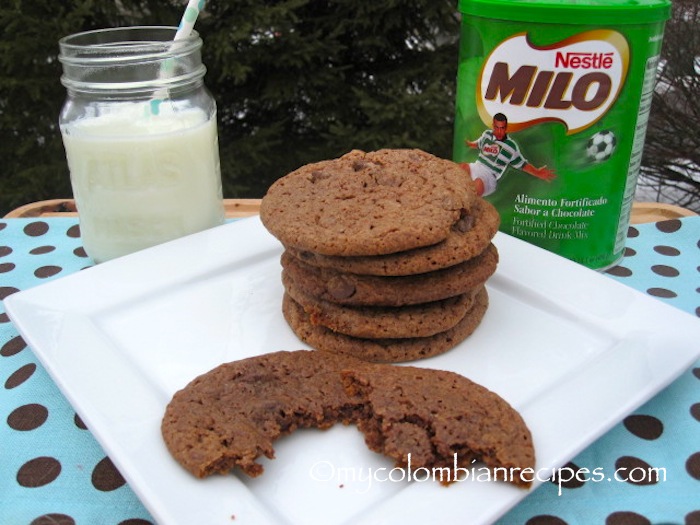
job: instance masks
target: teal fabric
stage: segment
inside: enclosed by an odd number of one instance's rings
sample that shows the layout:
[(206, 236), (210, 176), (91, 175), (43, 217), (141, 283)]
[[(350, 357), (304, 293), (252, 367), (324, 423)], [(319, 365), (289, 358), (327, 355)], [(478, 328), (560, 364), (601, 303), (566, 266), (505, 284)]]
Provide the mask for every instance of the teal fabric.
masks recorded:
[[(678, 379), (572, 460), (567, 466), (570, 472), (580, 471), (579, 479), (593, 479), (582, 483), (574, 478), (569, 483), (545, 483), (504, 517), (498, 524), (557, 525), (586, 525), (590, 524), (623, 525), (667, 524), (700, 525), (700, 360)], [(624, 260), (606, 273), (612, 278), (655, 297), (695, 316), (700, 316), (700, 216), (630, 227)], [(630, 476), (638, 482), (617, 481), (613, 473), (622, 468), (617, 477), (622, 479)], [(592, 475), (596, 468), (606, 477)]]
[[(0, 311), (0, 525), (101, 525), (143, 525), (154, 521), (77, 415), (8, 319), (3, 307)], [(0, 220), (0, 299), (8, 295), (78, 271), (93, 264), (82, 249), (76, 219), (53, 218), (46, 220), (22, 219)]]
[[(1, 308), (0, 313), (0, 525), (80, 524), (141, 525), (155, 522), (53, 383)], [(700, 361), (668, 387), (572, 460), (566, 467), (585, 479), (585, 470), (603, 469), (606, 475), (622, 468), (641, 477), (641, 466), (656, 468), (660, 479), (652, 484), (616, 480), (546, 482), (501, 519), (500, 524), (607, 524), (700, 524)], [(654, 296), (696, 316), (700, 316), (700, 217), (630, 227), (625, 259), (606, 273), (609, 277)], [(0, 219), (0, 300), (13, 293), (79, 271), (92, 264), (81, 248), (77, 218)]]

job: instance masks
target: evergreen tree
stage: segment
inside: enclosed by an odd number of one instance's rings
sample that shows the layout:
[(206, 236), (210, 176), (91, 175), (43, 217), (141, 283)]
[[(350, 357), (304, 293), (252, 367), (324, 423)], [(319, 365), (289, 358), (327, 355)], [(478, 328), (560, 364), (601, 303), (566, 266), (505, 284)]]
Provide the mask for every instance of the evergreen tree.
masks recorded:
[(695, 0), (674, 0), (671, 18), (666, 25), (659, 76), (653, 99), (648, 125), (639, 184), (654, 191), (659, 200), (672, 202), (700, 213), (700, 109), (700, 9), (700, 4)]
[[(356, 148), (371, 150), (386, 147), (417, 147), (445, 157), (450, 157), (459, 26), (456, 2), (449, 0), (413, 0), (374, 2), (351, 0), (210, 0), (195, 27), (204, 39), (203, 59), (208, 71), (205, 82), (217, 101), (223, 185), (225, 197), (261, 197), (273, 181), (303, 164), (337, 156)], [(2, 175), (0, 182), (0, 214), (29, 201), (70, 196), (69, 176), (57, 121), (66, 93), (59, 81), (61, 73), (57, 41), (67, 34), (103, 27), (146, 24), (177, 25), (186, 2), (171, 0), (69, 0), (14, 0), (0, 5), (0, 112)]]
[[(203, 59), (208, 71), (205, 81), (217, 101), (223, 185), (225, 197), (261, 197), (272, 181), (306, 163), (336, 157), (354, 148), (370, 150), (386, 147), (417, 147), (443, 157), (451, 158), (456, 70), (458, 62), (459, 19), (456, 0), (386, 0), (380, 3), (363, 0), (209, 0), (196, 26), (204, 41)], [(83, 30), (130, 25), (177, 25), (187, 0), (10, 0), (0, 5), (0, 215), (30, 201), (71, 196), (69, 176), (57, 121), (65, 96), (57, 54), (59, 38)], [(698, 207), (697, 117), (699, 94), (696, 27), (699, 13), (695, 0), (674, 0), (674, 17), (667, 25), (664, 48), (663, 88), (654, 99), (643, 163), (644, 180), (660, 186), (671, 185), (683, 196), (679, 203), (694, 209)]]

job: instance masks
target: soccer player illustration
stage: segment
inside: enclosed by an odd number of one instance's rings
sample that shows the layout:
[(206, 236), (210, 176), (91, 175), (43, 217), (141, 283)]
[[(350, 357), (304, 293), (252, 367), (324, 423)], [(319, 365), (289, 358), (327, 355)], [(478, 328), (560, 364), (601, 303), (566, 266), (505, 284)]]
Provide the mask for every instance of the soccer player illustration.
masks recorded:
[(496, 190), (498, 181), (509, 166), (546, 181), (550, 181), (556, 177), (556, 173), (546, 166), (537, 168), (528, 162), (523, 156), (517, 143), (507, 135), (507, 117), (502, 113), (498, 113), (493, 116), (492, 129), (484, 131), (482, 135), (475, 141), (465, 140), (465, 144), (471, 148), (480, 150), (476, 162), (461, 164), (475, 183), (478, 194), (482, 196), (490, 195)]

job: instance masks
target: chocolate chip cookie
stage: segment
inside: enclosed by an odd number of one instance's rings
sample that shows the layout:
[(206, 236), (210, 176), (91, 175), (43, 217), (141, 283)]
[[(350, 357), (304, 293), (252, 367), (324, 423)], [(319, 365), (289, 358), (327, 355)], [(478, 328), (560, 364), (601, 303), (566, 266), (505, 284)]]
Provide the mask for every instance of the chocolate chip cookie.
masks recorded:
[(461, 263), (442, 269), (414, 275), (392, 276), (382, 276), (357, 274), (311, 265), (285, 251), (281, 258), (283, 273), (289, 275), (299, 289), (308, 294), (322, 300), (345, 305), (402, 306), (437, 301), (462, 294), (481, 285), (495, 272), (498, 262), (498, 250), (491, 243), (482, 253)]
[(404, 251), (443, 242), (462, 218), (468, 214), (477, 199), (474, 187), (457, 164), (419, 150), (385, 149), (369, 153), (355, 150), (339, 158), (306, 165), (277, 180), (262, 199), (260, 217), (265, 227), (286, 246), (330, 256), (373, 256)]
[[(512, 474), (504, 480), (525, 487), (530, 482), (517, 474), (534, 467), (535, 455), (531, 434), (520, 414), (499, 395), (454, 372), (405, 366), (401, 367), (368, 363), (348, 356), (327, 352), (301, 351), (276, 352), (223, 364), (196, 378), (173, 396), (166, 408), (161, 424), (161, 433), (171, 455), (186, 469), (198, 478), (239, 468), (247, 475), (255, 477), (263, 473), (263, 466), (256, 461), (261, 457), (274, 458), (273, 443), (279, 438), (303, 427), (327, 428), (338, 422), (357, 425), (369, 448), (393, 459), (398, 467), (406, 467), (410, 456), (412, 468), (440, 469), (441, 475), (457, 466), (470, 467), (473, 461), (481, 461), (489, 468)], [(437, 480), (446, 483), (457, 481), (456, 476)]]
[(438, 355), (451, 349), (472, 334), (480, 324), (488, 306), (488, 294), (485, 288), (481, 288), (476, 295), (473, 304), (460, 321), (452, 328), (427, 337), (395, 338), (382, 339), (378, 338), (364, 338), (354, 337), (333, 331), (312, 321), (304, 308), (285, 293), (282, 307), (284, 316), (294, 333), (304, 342), (314, 348), (325, 351), (350, 355), (370, 362), (401, 362), (412, 361)]
[(288, 246), (288, 250), (299, 259), (312, 265), (350, 273), (387, 276), (411, 275), (433, 271), (461, 263), (482, 253), (490, 244), (500, 225), (500, 215), (493, 205), (482, 199), (477, 199), (473, 209), (456, 223), (445, 240), (434, 245), (396, 253), (369, 257), (358, 256), (348, 257), (329, 256), (311, 251)]

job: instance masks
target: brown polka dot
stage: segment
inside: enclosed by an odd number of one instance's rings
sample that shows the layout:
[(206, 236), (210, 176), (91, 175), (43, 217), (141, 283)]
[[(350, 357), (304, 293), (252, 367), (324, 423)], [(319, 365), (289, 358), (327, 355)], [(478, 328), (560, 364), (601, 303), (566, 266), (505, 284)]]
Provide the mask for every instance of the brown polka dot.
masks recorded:
[(134, 519), (128, 519), (124, 521), (118, 523), (118, 525), (153, 525), (153, 523), (147, 520), (145, 520), (136, 518)]
[(687, 525), (700, 525), (700, 510), (696, 510), (686, 514), (684, 524)]
[(26, 235), (33, 237), (37, 237), (48, 233), (49, 227), (47, 223), (43, 221), (36, 221), (26, 225), (23, 230)]
[(622, 266), (616, 266), (605, 271), (609, 274), (620, 277), (630, 277), (633, 273), (629, 268)]
[(677, 249), (673, 247), (663, 245), (659, 245), (654, 247), (654, 251), (662, 255), (669, 256), (678, 256), (681, 252)]
[(14, 355), (20, 352), (26, 348), (26, 343), (21, 336), (16, 336), (3, 345), (0, 349), (0, 356), (9, 357)]
[(616, 473), (616, 477), (629, 483), (635, 485), (653, 485), (658, 483), (658, 471), (656, 471), (646, 462), (638, 458), (631, 456), (624, 456), (615, 461)]
[(36, 364), (30, 363), (23, 366), (10, 375), (6, 381), (4, 387), (9, 390), (16, 387), (22, 384), (26, 381), (33, 375), (36, 370)]
[(51, 457), (38, 457), (27, 462), (20, 468), (17, 474), (17, 481), (20, 486), (31, 488), (41, 487), (52, 482), (60, 475), (61, 469), (61, 465), (59, 461)]
[(559, 478), (556, 474), (550, 479), (551, 482), (565, 488), (570, 489), (578, 488), (584, 485), (585, 479), (588, 477), (587, 474), (578, 474), (580, 467), (573, 463), (571, 461), (559, 469), (559, 472), (566, 471), (566, 476), (567, 480), (560, 483)]
[(647, 290), (648, 294), (656, 297), (665, 298), (673, 298), (678, 297), (676, 293), (670, 290), (662, 288), (651, 288)]
[(4, 230), (6, 228), (7, 224), (8, 223), (2, 222), (0, 222), (0, 231)]
[(39, 268), (35, 270), (34, 275), (38, 278), (46, 278), (51, 277), (61, 272), (63, 268), (56, 266), (45, 266)]
[(11, 247), (7, 246), (0, 246), (0, 257), (3, 257), (8, 255), (12, 253), (13, 251)]
[(95, 467), (92, 473), (92, 483), (95, 488), (101, 491), (110, 491), (118, 489), (125, 484), (125, 480), (108, 457), (104, 457)]
[(700, 379), (700, 367), (697, 367), (692, 370), (693, 375), (697, 378)]
[(658, 419), (652, 416), (642, 415), (631, 415), (624, 419), (623, 423), (626, 429), (637, 437), (648, 440), (654, 440), (659, 438), (663, 432), (663, 423)]
[(10, 413), (7, 419), (8, 426), (17, 431), (29, 431), (37, 428), (44, 424), (48, 417), (48, 410), (45, 406), (38, 404), (29, 404), (17, 408)]
[(17, 266), (13, 263), (2, 263), (4, 264), (0, 264), (0, 273), (7, 273), (13, 270)]
[(651, 525), (651, 522), (645, 517), (634, 512), (624, 511), (612, 513), (606, 517), (605, 525)]
[(3, 300), (10, 295), (19, 292), (19, 289), (12, 287), (0, 287), (0, 300)]
[(527, 521), (525, 525), (567, 525), (567, 522), (555, 516), (549, 515), (537, 515), (539, 516), (534, 516)]
[(697, 480), (700, 480), (700, 452), (696, 452), (690, 456), (686, 462), (686, 470), (690, 476)]
[(87, 258), (88, 256), (83, 247), (82, 246), (77, 248), (73, 250), (73, 252), (75, 256), (83, 258)]
[(7, 323), (10, 321), (9, 317), (6, 313), (2, 312), (0, 314), (0, 323)]
[(74, 424), (79, 428), (83, 430), (87, 430), (87, 427), (78, 414), (75, 414), (74, 419)]
[(676, 277), (681, 273), (677, 269), (670, 266), (664, 265), (655, 265), (651, 267), (652, 271), (658, 275), (666, 277)]
[(676, 219), (672, 219), (670, 220), (662, 221), (655, 223), (658, 230), (664, 233), (673, 233), (677, 231), (681, 228), (682, 224), (680, 220)]
[(39, 255), (49, 253), (54, 251), (57, 249), (53, 246), (43, 246), (32, 249), (29, 253), (33, 255)]
[(635, 238), (639, 236), (639, 230), (633, 226), (629, 226), (628, 228), (627, 237), (630, 238)]
[(29, 525), (76, 525), (76, 521), (71, 517), (67, 515), (63, 514), (52, 513), (43, 515), (33, 520)]
[(631, 257), (636, 255), (637, 254), (636, 250), (633, 249), (628, 247), (625, 247), (623, 256), (626, 257)]
[(78, 224), (72, 226), (68, 229), (66, 233), (68, 237), (75, 238), (79, 238), (80, 236), (80, 229)]
[(691, 406), (690, 411), (691, 416), (695, 419), (699, 421), (700, 421), (700, 403), (696, 403)]

